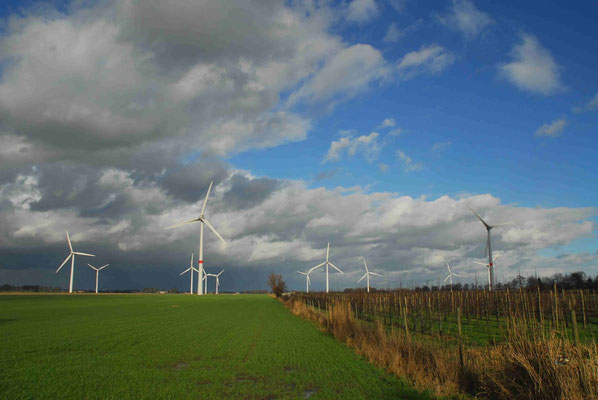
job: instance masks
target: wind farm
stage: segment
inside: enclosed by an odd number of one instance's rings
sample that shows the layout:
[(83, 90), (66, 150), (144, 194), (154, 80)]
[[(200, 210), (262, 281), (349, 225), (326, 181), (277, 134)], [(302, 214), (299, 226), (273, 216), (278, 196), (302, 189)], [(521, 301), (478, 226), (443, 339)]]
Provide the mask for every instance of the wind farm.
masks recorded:
[(598, 400), (598, 75), (597, 2), (519, 2), (368, 0), (318, 1), (151, 0), (21, 1), (0, 1), (0, 374), (0, 399), (405, 400)]

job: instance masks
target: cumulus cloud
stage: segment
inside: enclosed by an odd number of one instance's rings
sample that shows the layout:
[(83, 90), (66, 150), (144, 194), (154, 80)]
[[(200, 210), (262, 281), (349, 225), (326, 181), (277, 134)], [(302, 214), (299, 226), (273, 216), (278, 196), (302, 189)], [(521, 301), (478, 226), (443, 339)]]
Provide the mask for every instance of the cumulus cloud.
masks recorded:
[(378, 7), (375, 0), (351, 0), (348, 6), (347, 13), (347, 20), (353, 22), (361, 23), (366, 22), (372, 19), (378, 15), (379, 11)]
[(515, 45), (511, 51), (512, 61), (499, 66), (500, 73), (510, 82), (522, 90), (545, 95), (553, 94), (562, 90), (563, 86), (560, 80), (560, 68), (556, 63), (551, 53), (540, 44), (535, 36), (528, 34), (523, 34), (521, 43)]
[(565, 117), (558, 119), (549, 123), (544, 124), (537, 129), (535, 133), (536, 136), (543, 136), (556, 137), (560, 136), (564, 129), (567, 123)]
[(476, 8), (472, 1), (468, 0), (453, 0), (451, 9), (449, 15), (439, 16), (440, 22), (450, 28), (458, 30), (466, 36), (472, 38), (478, 35), (481, 31), (494, 22), (492, 18), (488, 14), (481, 11)]
[(423, 164), (419, 162), (414, 162), (411, 157), (410, 157), (402, 151), (397, 149), (396, 154), (397, 158), (402, 162), (404, 172), (409, 172), (418, 171), (423, 169)]
[(397, 24), (393, 22), (389, 26), (387, 31), (383, 39), (384, 42), (391, 43), (397, 42), (402, 36), (401, 32), (398, 28)]
[(397, 68), (400, 77), (405, 80), (410, 79), (416, 75), (425, 74), (435, 74), (440, 72), (452, 64), (455, 60), (455, 56), (444, 48), (436, 44), (422, 46), (419, 50), (406, 53), (399, 62)]
[(392, 127), (394, 127), (396, 124), (395, 120), (392, 118), (386, 118), (378, 125), (378, 129), (382, 129)]
[(324, 162), (339, 161), (345, 154), (352, 157), (357, 154), (362, 154), (365, 159), (371, 162), (377, 158), (381, 149), (378, 140), (379, 135), (377, 132), (373, 132), (368, 135), (364, 135), (356, 137), (348, 136), (342, 136), (339, 140), (331, 142), (331, 144), (328, 152), (324, 159)]
[(367, 44), (357, 44), (342, 50), (332, 57), (328, 61), (304, 86), (290, 96), (289, 103), (293, 104), (300, 101), (316, 104), (328, 103), (329, 111), (339, 100), (344, 100), (354, 97), (368, 89), (371, 85), (381, 80), (388, 74), (387, 65), (382, 55), (378, 50)]

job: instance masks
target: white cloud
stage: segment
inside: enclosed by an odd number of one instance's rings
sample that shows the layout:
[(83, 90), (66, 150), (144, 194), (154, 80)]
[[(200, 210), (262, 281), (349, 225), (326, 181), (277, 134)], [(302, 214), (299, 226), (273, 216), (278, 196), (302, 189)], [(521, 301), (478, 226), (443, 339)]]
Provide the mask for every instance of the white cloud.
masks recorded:
[(379, 13), (378, 7), (375, 0), (353, 0), (348, 4), (347, 15), (347, 19), (348, 21), (361, 23), (366, 22), (376, 17)]
[(537, 129), (535, 133), (536, 136), (543, 136), (556, 137), (560, 136), (564, 129), (567, 123), (565, 117), (558, 119), (549, 123), (544, 124)]
[(379, 170), (383, 173), (387, 172), (390, 166), (384, 163), (379, 163), (378, 166)]
[(379, 133), (373, 132), (368, 135), (364, 135), (354, 138), (350, 136), (342, 136), (339, 140), (331, 142), (329, 150), (323, 162), (334, 161), (339, 161), (345, 154), (352, 157), (357, 154), (362, 154), (365, 159), (371, 162), (378, 157), (380, 150), (380, 146), (378, 142)]
[(470, 38), (477, 36), (483, 29), (494, 22), (492, 18), (488, 14), (481, 11), (476, 8), (472, 1), (468, 0), (453, 0), (451, 12), (449, 15), (439, 17), (440, 21), (447, 26), (460, 31), (465, 35)]
[(514, 46), (511, 51), (512, 61), (499, 66), (500, 73), (510, 82), (522, 90), (528, 91), (545, 95), (553, 94), (562, 90), (563, 86), (560, 80), (559, 66), (557, 65), (549, 51), (543, 47), (535, 37), (529, 34), (523, 34), (521, 43)]
[(386, 118), (378, 125), (378, 129), (382, 129), (390, 127), (394, 127), (396, 124), (395, 120), (392, 118)]
[(384, 42), (391, 43), (397, 42), (402, 36), (401, 32), (398, 28), (397, 24), (393, 22), (389, 26), (387, 31), (383, 39)]
[(455, 59), (455, 56), (444, 48), (436, 44), (423, 46), (418, 50), (407, 53), (399, 62), (397, 68), (402, 79), (406, 80), (420, 74), (435, 74), (440, 72), (453, 63)]
[(407, 172), (419, 171), (423, 169), (423, 164), (418, 162), (414, 162), (411, 157), (410, 157), (406, 154), (400, 150), (397, 150), (396, 153), (397, 158), (402, 162), (404, 171)]
[(582, 106), (578, 106), (573, 108), (573, 111), (579, 113), (590, 111), (598, 110), (598, 93), (596, 93), (593, 97), (593, 98), (589, 100), (586, 104)]
[(315, 104), (320, 104), (327, 102), (330, 110), (337, 101), (352, 98), (368, 89), (372, 84), (387, 76), (387, 68), (386, 63), (381, 53), (370, 45), (358, 44), (342, 50), (329, 59), (327, 63), (303, 86), (290, 96), (289, 104), (293, 104), (299, 101)]
[(452, 141), (447, 141), (445, 142), (439, 142), (434, 144), (432, 148), (432, 151), (441, 151), (445, 150), (452, 145)]

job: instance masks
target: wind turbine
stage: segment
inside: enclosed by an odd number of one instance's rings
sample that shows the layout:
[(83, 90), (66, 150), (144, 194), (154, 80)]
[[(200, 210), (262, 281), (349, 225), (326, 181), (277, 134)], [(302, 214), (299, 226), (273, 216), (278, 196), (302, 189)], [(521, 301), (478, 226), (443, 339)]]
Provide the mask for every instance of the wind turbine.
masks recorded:
[(329, 244), (328, 242), (326, 256), (326, 261), (314, 267), (310, 270), (310, 272), (320, 267), (325, 265), (326, 267), (326, 293), (330, 292), (329, 291), (329, 266), (333, 267), (335, 269), (342, 274), (344, 274), (342, 271), (329, 261)]
[(199, 270), (195, 269), (193, 266), (193, 252), (191, 256), (190, 267), (181, 273), (179, 274), (181, 275), (186, 274), (184, 273), (190, 272), (190, 294), (193, 294), (193, 271), (195, 271), (199, 273)]
[(198, 262), (199, 276), (197, 287), (197, 294), (202, 296), (203, 292), (203, 288), (202, 281), (204, 276), (203, 261), (203, 238), (204, 224), (208, 226), (219, 239), (225, 244), (227, 243), (222, 237), (208, 221), (205, 217), (204, 213), (206, 205), (213, 182), (211, 182), (208, 189), (199, 217), (191, 220), (176, 224), (165, 229), (169, 229), (195, 222), (200, 222), (200, 230), (199, 253), (199, 258)]
[[(206, 277), (209, 276), (215, 277), (216, 279), (215, 294), (218, 294), (219, 292), (219, 277), (224, 271), (223, 269), (220, 273), (216, 274), (206, 274)], [(207, 281), (206, 283), (206, 293), (207, 291)]]
[(73, 289), (74, 266), (75, 259), (75, 255), (78, 255), (94, 257), (95, 255), (79, 252), (75, 252), (73, 249), (68, 231), (66, 231), (67, 241), (69, 246), (70, 252), (67, 257), (56, 271), (57, 274), (69, 259), (71, 259), (71, 270), (70, 274), (69, 293), (72, 293)]
[[(491, 286), (491, 277), (490, 268), (490, 264), (486, 263), (479, 262), (477, 261), (472, 261), (475, 263), (487, 267), (488, 271), (488, 281), (489, 289)], [(495, 254), (492, 259), (493, 263), (501, 254)]]
[(452, 280), (452, 276), (461, 276), (461, 275), (454, 273), (452, 273), (451, 269), (448, 263), (447, 262), (447, 266), (449, 273), (449, 275), (445, 278), (444, 282), (447, 282), (445, 281), (450, 280), (450, 287), (452, 293), (452, 287), (453, 283)]
[(98, 285), (99, 275), (99, 271), (108, 266), (110, 265), (108, 264), (107, 264), (99, 268), (97, 268), (88, 263), (87, 265), (96, 271), (96, 283), (95, 292), (97, 295), (98, 291)]
[(495, 282), (493, 260), (492, 254), (491, 239), (491, 230), (496, 227), (507, 225), (508, 223), (501, 224), (497, 225), (490, 225), (483, 220), (479, 214), (470, 207), (469, 208), (485, 227), (487, 230), (487, 239), (485, 251), (484, 256), (488, 255), (488, 261), (490, 277), (490, 281), (489, 290), (492, 291)]
[(310, 278), (309, 277), (310, 272), (314, 269), (313, 268), (306, 272), (297, 271), (298, 273), (306, 276), (306, 293), (309, 293)]
[(366, 278), (367, 284), (367, 291), (369, 294), (370, 290), (370, 275), (374, 275), (382, 277), (382, 275), (372, 272), (369, 271), (365, 258), (366, 257), (362, 257), (364, 262), (364, 267), (365, 265), (366, 272), (361, 278), (358, 282), (358, 283), (365, 278)]

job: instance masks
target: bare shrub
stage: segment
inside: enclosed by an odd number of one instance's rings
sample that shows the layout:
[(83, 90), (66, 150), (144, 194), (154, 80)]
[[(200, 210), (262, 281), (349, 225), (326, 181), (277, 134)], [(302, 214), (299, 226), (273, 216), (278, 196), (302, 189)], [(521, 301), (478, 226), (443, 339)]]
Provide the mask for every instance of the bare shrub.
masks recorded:
[(285, 282), (283, 279), (281, 274), (270, 273), (268, 277), (268, 281), (267, 282), (272, 291), (275, 295), (277, 297), (281, 297), (283, 293), (287, 290), (287, 287)]

